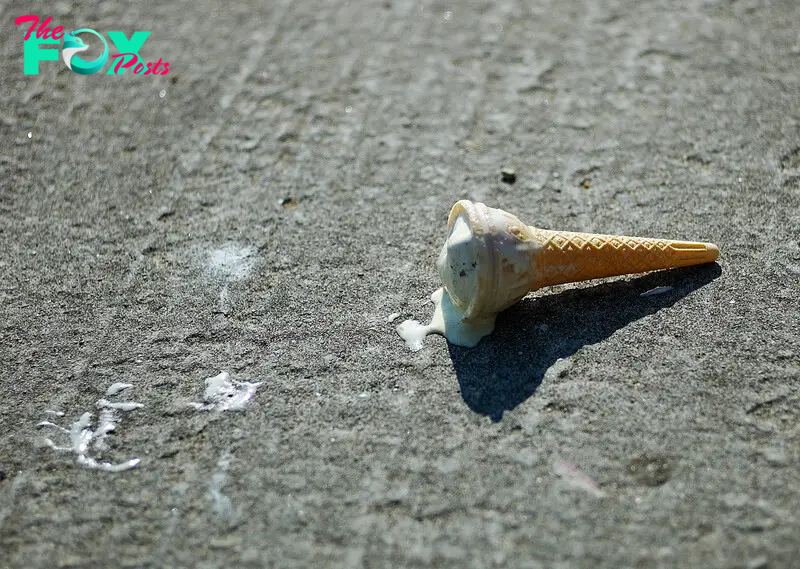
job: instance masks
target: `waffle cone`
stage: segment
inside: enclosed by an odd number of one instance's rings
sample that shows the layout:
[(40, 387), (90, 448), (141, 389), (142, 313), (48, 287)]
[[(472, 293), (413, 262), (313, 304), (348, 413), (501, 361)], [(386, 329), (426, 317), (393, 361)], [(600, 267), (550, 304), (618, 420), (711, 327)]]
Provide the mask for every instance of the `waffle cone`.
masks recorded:
[(600, 278), (708, 263), (717, 260), (719, 248), (711, 243), (672, 240), (547, 230), (528, 227), (529, 234), (543, 246), (534, 256), (531, 286), (531, 291), (546, 286)]

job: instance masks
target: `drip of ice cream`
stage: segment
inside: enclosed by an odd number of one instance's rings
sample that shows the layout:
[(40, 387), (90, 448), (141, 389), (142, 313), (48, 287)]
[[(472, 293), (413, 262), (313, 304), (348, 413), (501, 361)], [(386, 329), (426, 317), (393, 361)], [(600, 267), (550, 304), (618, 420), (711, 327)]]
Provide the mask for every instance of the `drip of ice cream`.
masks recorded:
[(428, 334), (435, 333), (444, 336), (450, 343), (466, 347), (475, 347), (483, 337), (491, 333), (494, 329), (496, 314), (470, 322), (463, 322), (463, 315), (453, 303), (449, 294), (445, 292), (444, 288), (438, 288), (430, 297), (435, 306), (434, 313), (431, 321), (428, 325), (424, 325), (415, 320), (406, 320), (397, 326), (397, 331), (412, 351), (417, 351), (422, 348), (424, 339)]

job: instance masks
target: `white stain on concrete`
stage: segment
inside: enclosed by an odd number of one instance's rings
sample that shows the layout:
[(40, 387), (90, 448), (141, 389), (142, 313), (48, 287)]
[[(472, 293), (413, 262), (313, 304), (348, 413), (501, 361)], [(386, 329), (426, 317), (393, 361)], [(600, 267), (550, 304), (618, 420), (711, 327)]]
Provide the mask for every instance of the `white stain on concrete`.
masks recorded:
[(251, 273), (257, 262), (257, 251), (254, 247), (242, 246), (235, 244), (229, 244), (221, 248), (209, 252), (206, 268), (212, 275), (223, 279), (227, 281), (236, 281), (244, 279)]
[(126, 389), (133, 387), (132, 384), (126, 383), (114, 383), (108, 387), (105, 395), (108, 397), (117, 395)]
[[(49, 438), (44, 438), (45, 444), (56, 451), (75, 454), (78, 464), (88, 468), (112, 472), (119, 472), (131, 469), (137, 466), (140, 462), (140, 458), (131, 458), (120, 463), (113, 463), (101, 460), (102, 451), (106, 449), (105, 440), (110, 433), (115, 432), (119, 423), (119, 411), (129, 412), (144, 406), (140, 403), (132, 402), (112, 402), (102, 397), (95, 404), (99, 411), (98, 423), (96, 428), (92, 428), (92, 413), (84, 412), (68, 429), (49, 421), (41, 421), (36, 427), (54, 429), (67, 438), (68, 445), (58, 445)], [(105, 395), (112, 397), (129, 388), (130, 384), (114, 383), (108, 389)], [(47, 410), (48, 414), (60, 416), (64, 413)]]
[(224, 371), (218, 375), (205, 379), (206, 387), (202, 403), (190, 402), (189, 406), (201, 411), (208, 411), (215, 410), (219, 411), (240, 410), (251, 400), (261, 383), (240, 382), (231, 379), (229, 373)]
[(205, 270), (211, 277), (221, 284), (219, 295), (218, 308), (219, 312), (227, 315), (234, 305), (233, 295), (231, 289), (231, 284), (245, 279), (251, 274), (258, 262), (257, 248), (230, 243), (220, 248), (205, 253)]
[(223, 493), (223, 489), (228, 479), (228, 473), (234, 456), (225, 451), (217, 462), (217, 468), (212, 476), (209, 488), (209, 497), (211, 501), (213, 511), (231, 526), (235, 526), (239, 518), (238, 513), (229, 496)]
[(230, 312), (232, 305), (227, 283), (222, 288), (220, 292), (219, 303), (219, 311), (224, 314), (228, 314)]
[(97, 406), (101, 409), (114, 410), (131, 411), (143, 407), (143, 404), (139, 403), (131, 402), (111, 402), (106, 399), (101, 399), (97, 401)]

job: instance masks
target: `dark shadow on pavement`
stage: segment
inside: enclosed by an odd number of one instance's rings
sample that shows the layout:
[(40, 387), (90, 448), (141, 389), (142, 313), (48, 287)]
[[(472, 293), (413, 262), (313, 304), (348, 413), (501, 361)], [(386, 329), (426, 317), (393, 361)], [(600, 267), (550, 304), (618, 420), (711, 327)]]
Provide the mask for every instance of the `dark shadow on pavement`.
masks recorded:
[[(463, 399), (472, 410), (499, 422), (505, 411), (513, 409), (534, 394), (548, 368), (560, 358), (568, 357), (584, 346), (602, 341), (619, 329), (634, 321), (671, 305), (688, 294), (717, 278), (721, 273), (719, 264), (712, 264), (662, 271), (633, 279), (598, 285), (590, 288), (571, 290), (538, 298), (528, 298), (499, 315), (494, 333), (483, 339), (476, 348), (470, 349), (448, 344)], [(666, 293), (642, 297), (643, 292), (662, 286), (674, 287)]]

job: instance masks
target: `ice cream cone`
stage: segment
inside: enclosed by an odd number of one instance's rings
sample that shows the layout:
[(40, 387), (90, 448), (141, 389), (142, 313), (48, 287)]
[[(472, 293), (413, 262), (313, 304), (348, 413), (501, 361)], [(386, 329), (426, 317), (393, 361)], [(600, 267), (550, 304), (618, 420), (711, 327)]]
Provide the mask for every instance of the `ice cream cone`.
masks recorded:
[(700, 264), (716, 261), (719, 253), (718, 247), (711, 243), (610, 235), (543, 230), (528, 226), (527, 230), (542, 244), (542, 249), (535, 257), (535, 269), (532, 275), (531, 290), (551, 285)]
[(451, 210), (448, 223), (449, 234), (437, 264), (443, 283), (455, 307), (463, 313), (463, 321), (468, 322), (492, 316), (518, 301), (529, 292), (545, 286), (713, 262), (720, 253), (716, 245), (708, 243), (545, 230), (523, 224), (517, 217), (505, 211), (463, 200), (456, 203)]

